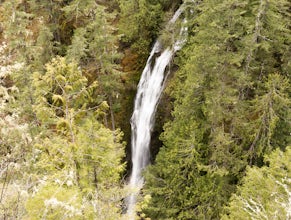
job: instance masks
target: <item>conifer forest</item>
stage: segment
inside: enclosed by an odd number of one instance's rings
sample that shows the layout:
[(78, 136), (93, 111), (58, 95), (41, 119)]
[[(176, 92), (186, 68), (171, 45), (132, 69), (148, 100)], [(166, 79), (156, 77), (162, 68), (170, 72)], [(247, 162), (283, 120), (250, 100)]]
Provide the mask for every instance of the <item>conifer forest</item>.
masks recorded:
[(291, 220), (291, 0), (0, 0), (0, 220), (279, 220)]

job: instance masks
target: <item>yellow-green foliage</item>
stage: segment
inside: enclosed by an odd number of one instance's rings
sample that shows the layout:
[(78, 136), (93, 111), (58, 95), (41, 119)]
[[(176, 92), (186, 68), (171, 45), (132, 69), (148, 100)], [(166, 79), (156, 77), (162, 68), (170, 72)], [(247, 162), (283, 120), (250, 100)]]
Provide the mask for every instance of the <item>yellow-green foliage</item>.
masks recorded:
[[(36, 102), (34, 108), (38, 119), (45, 125), (52, 125), (57, 124), (59, 128), (64, 129), (66, 120), (70, 127), (76, 118), (82, 115), (86, 108), (86, 106), (93, 102), (92, 95), (98, 83), (94, 82), (89, 86), (86, 77), (82, 75), (80, 69), (75, 62), (68, 62), (65, 58), (57, 57), (52, 60), (52, 62), (46, 65), (46, 70), (45, 74), (35, 73), (33, 77), (34, 93)], [(58, 122), (57, 118), (62, 120), (62, 122)]]
[(281, 219), (290, 219), (290, 212), (291, 206), (290, 201), (291, 197), (291, 149), (289, 146), (284, 153), (278, 149), (273, 152), (270, 156), (266, 157), (266, 161), (268, 165), (260, 168), (254, 167), (248, 167), (246, 175), (243, 179), (242, 184), (238, 189), (238, 192), (231, 197), (231, 201), (227, 209), (227, 213), (221, 218), (224, 219), (240, 220), (251, 219), (255, 220), (270, 219), (278, 220)]
[[(101, 123), (106, 119), (108, 110), (112, 111), (111, 117), (114, 121), (112, 107), (117, 102), (120, 74), (118, 64), (120, 57), (118, 50), (116, 31), (112, 24), (115, 18), (115, 13), (109, 12), (105, 6), (93, 0), (78, 1), (32, 1), (5, 1), (0, 5), (1, 17), (0, 38), (1, 44), (0, 53), (1, 57), (0, 66), (0, 122), (1, 126), (0, 135), (0, 219), (120, 219), (121, 203), (123, 195), (120, 176), (124, 169), (122, 159), (125, 153), (122, 141), (122, 132), (118, 129), (110, 130)], [(101, 82), (97, 88), (97, 77)], [(106, 102), (110, 98), (110, 107)]]
[(39, 191), (29, 199), (26, 204), (27, 215), (23, 218), (31, 220), (45, 219), (49, 219), (53, 220), (60, 219), (83, 219), (82, 206), (81, 208), (82, 201), (82, 197), (78, 188), (74, 186), (75, 187), (70, 187), (54, 184), (48, 184), (37, 190)]
[[(39, 179), (35, 184), (35, 189), (26, 206), (28, 213), (26, 218), (39, 219), (43, 218), (50, 219), (57, 219), (61, 218), (70, 219), (96, 218), (101, 219), (117, 219), (120, 213), (119, 209), (122, 193), (120, 182), (120, 174), (125, 169), (121, 161), (124, 156), (124, 144), (122, 144), (122, 134), (119, 130), (111, 131), (98, 121), (99, 116), (109, 108), (105, 101), (93, 107), (92, 95), (97, 83), (93, 81), (92, 85), (87, 85), (87, 80), (74, 62), (68, 62), (65, 58), (57, 57), (50, 63), (46, 65), (46, 71), (43, 75), (36, 73), (34, 77), (34, 94), (36, 101), (34, 108), (36, 112), (36, 116), (46, 129), (36, 137), (32, 155), (34, 164), (30, 167)], [(106, 211), (110, 209), (110, 214)]]

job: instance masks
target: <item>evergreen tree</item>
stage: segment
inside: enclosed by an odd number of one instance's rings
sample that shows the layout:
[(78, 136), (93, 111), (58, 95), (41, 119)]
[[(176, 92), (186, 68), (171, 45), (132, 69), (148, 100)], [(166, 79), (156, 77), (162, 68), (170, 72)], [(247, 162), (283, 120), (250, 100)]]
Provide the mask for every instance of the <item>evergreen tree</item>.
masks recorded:
[[(139, 73), (131, 74), (143, 67), (151, 45), (158, 35), (169, 45), (175, 36), (173, 30), (161, 31), (182, 0), (113, 0), (109, 1), (81, 0), (29, 0), (4, 0), (0, 5), (0, 176), (0, 219), (121, 219), (121, 202), (124, 197), (121, 175), (124, 171), (122, 133), (117, 127), (129, 118), (132, 99)], [(239, 219), (243, 217), (256, 219), (273, 218), (290, 218), (289, 213), (290, 188), (289, 171), (290, 143), (291, 95), (290, 88), (291, 53), (290, 14), (291, 3), (287, 0), (217, 0), (199, 1), (185, 0), (183, 15), (187, 20), (189, 40), (183, 50), (177, 54), (175, 61), (177, 70), (167, 88), (173, 108), (171, 120), (166, 123), (160, 139), (164, 143), (154, 162), (145, 172), (146, 182), (140, 207), (141, 218), (165, 219)], [(128, 74), (124, 76), (121, 71), (121, 65)], [(121, 60), (120, 52), (124, 52), (126, 57)]]
[[(171, 96), (175, 98), (173, 115), (173, 119), (164, 126), (165, 132), (161, 135), (164, 146), (160, 151), (154, 164), (147, 170), (145, 192), (152, 196), (148, 206), (144, 210), (147, 215), (154, 219), (218, 219), (237, 183), (242, 177), (247, 164), (263, 165), (262, 158), (265, 153), (269, 153), (276, 147), (284, 148), (291, 137), (286, 132), (290, 126), (290, 93), (288, 92), (290, 85), (286, 76), (290, 74), (287, 69), (288, 61), (281, 58), (290, 53), (290, 28), (287, 21), (289, 19), (288, 10), (290, 3), (286, 1), (254, 1), (250, 2), (221, 0), (201, 2), (196, 9), (197, 17), (191, 23), (190, 38), (180, 57), (180, 69), (173, 80), (171, 88)], [(274, 17), (280, 18), (275, 25)]]
[(116, 14), (112, 12), (108, 12), (108, 7), (98, 4), (95, 1), (89, 0), (87, 1), (73, 1), (63, 9), (69, 21), (74, 23), (77, 27), (72, 38), (72, 44), (68, 47), (67, 56), (70, 59), (79, 62), (82, 66), (88, 70), (89, 79), (93, 80), (97, 79), (99, 83), (99, 87), (98, 94), (102, 94), (110, 107), (110, 115), (111, 127), (114, 131), (115, 127), (116, 129), (115, 122), (114, 110), (120, 105), (120, 100), (117, 99), (122, 90), (121, 83), (121, 72), (118, 64), (121, 57), (121, 55), (118, 51), (118, 47), (117, 45), (119, 36), (116, 33), (116, 29), (112, 24), (116, 18)]
[(123, 0), (119, 0), (120, 13), (119, 32), (123, 35), (121, 40), (127, 45), (131, 47), (134, 54), (137, 54), (139, 57), (140, 63), (136, 64), (138, 69), (142, 68), (154, 39), (156, 38), (161, 26), (163, 13), (161, 5), (159, 1), (143, 0), (137, 0), (131, 1)]
[[(40, 124), (45, 128), (38, 136), (31, 157), (34, 162), (31, 169), (39, 179), (33, 183), (37, 189), (27, 202), (27, 217), (37, 219), (45, 217), (49, 219), (62, 218), (69, 219), (74, 218), (78, 219), (87, 218), (112, 219), (119, 218), (120, 212), (119, 208), (122, 192), (119, 185), (120, 175), (124, 168), (121, 162), (124, 152), (121, 140), (122, 135), (120, 131), (113, 132), (103, 126), (96, 118), (104, 109), (104, 102), (95, 107), (90, 107), (91, 98), (97, 83), (87, 86), (87, 81), (75, 63), (67, 63), (65, 58), (58, 57), (46, 66), (46, 73), (42, 75), (35, 73), (34, 78), (34, 88), (36, 99), (35, 111)], [(97, 211), (93, 206), (98, 206)], [(108, 208), (112, 211), (107, 213)]]
[[(1, 41), (5, 40), (4, 53), (1, 46), (0, 98), (1, 120), (0, 141), (1, 145), (0, 154), (0, 201), (1, 205), (0, 212), (1, 218), (8, 219), (38, 219), (42, 218), (51, 219), (61, 218), (68, 219), (119, 219), (121, 214), (121, 200), (123, 196), (120, 175), (124, 171), (124, 166), (121, 160), (124, 156), (124, 145), (122, 141), (122, 132), (116, 128), (112, 131), (104, 127), (102, 122), (105, 118), (109, 107), (105, 99), (110, 93), (113, 97), (118, 89), (105, 83), (113, 78), (102, 79), (102, 74), (115, 75), (119, 76), (117, 61), (119, 57), (117, 51), (115, 31), (110, 24), (115, 17), (108, 13), (106, 8), (91, 0), (91, 5), (83, 4), (82, 13), (88, 9), (88, 14), (82, 14), (82, 24), (78, 23), (75, 27), (64, 12), (69, 1), (6, 1), (0, 5), (1, 15)], [(67, 58), (56, 57), (48, 63), (55, 54), (64, 54), (75, 29), (77, 34), (84, 31), (79, 27), (84, 24), (85, 44), (77, 47), (78, 40), (73, 38), (72, 43), (69, 47)], [(100, 82), (97, 88), (96, 77), (90, 69), (96, 61)], [(75, 52), (84, 48), (84, 53)]]
[(28, 47), (32, 45), (32, 32), (29, 28), (29, 25), (31, 25), (31, 21), (33, 17), (33, 14), (29, 13), (25, 10), (26, 4), (21, 1), (5, 1), (1, 7), (2, 15), (3, 22), (2, 23), (3, 33), (2, 34), (6, 42), (11, 53), (16, 53), (19, 55), (21, 54), (23, 57), (22, 61), (25, 61), (26, 56), (28, 55), (25, 51)]
[(289, 146), (284, 153), (278, 149), (271, 153), (271, 155), (267, 156), (265, 160), (267, 165), (260, 168), (254, 167), (248, 167), (246, 174), (242, 181), (242, 185), (239, 187), (238, 192), (231, 197), (231, 201), (227, 209), (227, 213), (221, 219), (289, 219), (290, 217), (290, 198), (291, 192), (290, 175), (291, 177), (290, 168), (291, 166), (290, 161), (291, 151)]

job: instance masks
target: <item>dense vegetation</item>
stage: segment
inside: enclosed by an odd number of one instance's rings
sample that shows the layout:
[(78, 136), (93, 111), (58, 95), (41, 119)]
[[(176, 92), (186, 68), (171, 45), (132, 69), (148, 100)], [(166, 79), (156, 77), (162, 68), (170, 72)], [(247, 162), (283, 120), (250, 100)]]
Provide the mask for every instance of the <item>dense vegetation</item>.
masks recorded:
[[(237, 185), (241, 185), (247, 166), (264, 166), (263, 158), (277, 148), (284, 150), (290, 143), (290, 75), (291, 67), (290, 58), (290, 2), (284, 1), (242, 1), (211, 0), (202, 2), (193, 8), (195, 11), (188, 43), (180, 55), (178, 63), (180, 68), (171, 84), (171, 95), (174, 100), (173, 119), (164, 125), (164, 131), (161, 137), (164, 146), (160, 151), (155, 162), (148, 170), (146, 186), (144, 191), (152, 197), (145, 211), (147, 215), (154, 219), (219, 219), (224, 211), (224, 206), (229, 203), (229, 198), (237, 189)], [(289, 172), (277, 181), (285, 181), (290, 191), (290, 164), (286, 168)], [(243, 204), (238, 205), (234, 199), (229, 210), (233, 212), (235, 204), (237, 209), (243, 209)], [(262, 199), (262, 206), (267, 210), (266, 200)], [(281, 219), (273, 213), (272, 219)], [(225, 219), (229, 215), (226, 210)], [(243, 219), (249, 218), (241, 214)], [(252, 175), (253, 170), (247, 174)], [(252, 180), (251, 176), (246, 179)]]
[(157, 0), (14, 0), (5, 0), (0, 3), (0, 207), (0, 219), (125, 219), (122, 200), (129, 194), (125, 184), (126, 160), (129, 132), (129, 121), (136, 85), (152, 44), (160, 34), (166, 43), (172, 33), (163, 31), (166, 23), (180, 4), (184, 2), (189, 33), (187, 43), (173, 61), (176, 70), (167, 85), (165, 97), (170, 103), (162, 102), (164, 111), (171, 111), (171, 116), (162, 120), (157, 119), (158, 127), (163, 127), (160, 137), (162, 145), (152, 165), (145, 171), (146, 183), (139, 201), (139, 218), (159, 219), (291, 219), (291, 148), (291, 87), (290, 83), (291, 63), (291, 2), (287, 0), (187, 0), (183, 1)]

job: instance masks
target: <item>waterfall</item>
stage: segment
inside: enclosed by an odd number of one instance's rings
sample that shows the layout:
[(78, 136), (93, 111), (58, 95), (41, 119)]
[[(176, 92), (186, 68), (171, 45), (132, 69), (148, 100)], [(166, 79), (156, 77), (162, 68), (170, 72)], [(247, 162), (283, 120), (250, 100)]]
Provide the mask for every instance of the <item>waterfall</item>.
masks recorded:
[[(138, 191), (142, 188), (144, 180), (143, 181), (142, 173), (143, 169), (149, 164), (151, 132), (154, 124), (155, 113), (165, 82), (168, 71), (166, 69), (176, 51), (180, 49), (186, 40), (187, 29), (183, 24), (179, 35), (172, 45), (164, 49), (162, 47), (162, 43), (158, 40), (154, 45), (142, 74), (138, 87), (135, 101), (133, 114), (131, 120), (131, 127), (132, 135), (131, 139), (132, 155), (132, 172), (130, 177), (129, 186), (131, 190)], [(132, 192), (127, 201), (127, 213), (130, 219), (134, 219), (136, 199), (138, 192)], [(172, 24), (173, 25), (182, 13), (182, 7), (180, 7), (169, 22), (168, 27)], [(185, 18), (182, 22), (186, 22)]]

